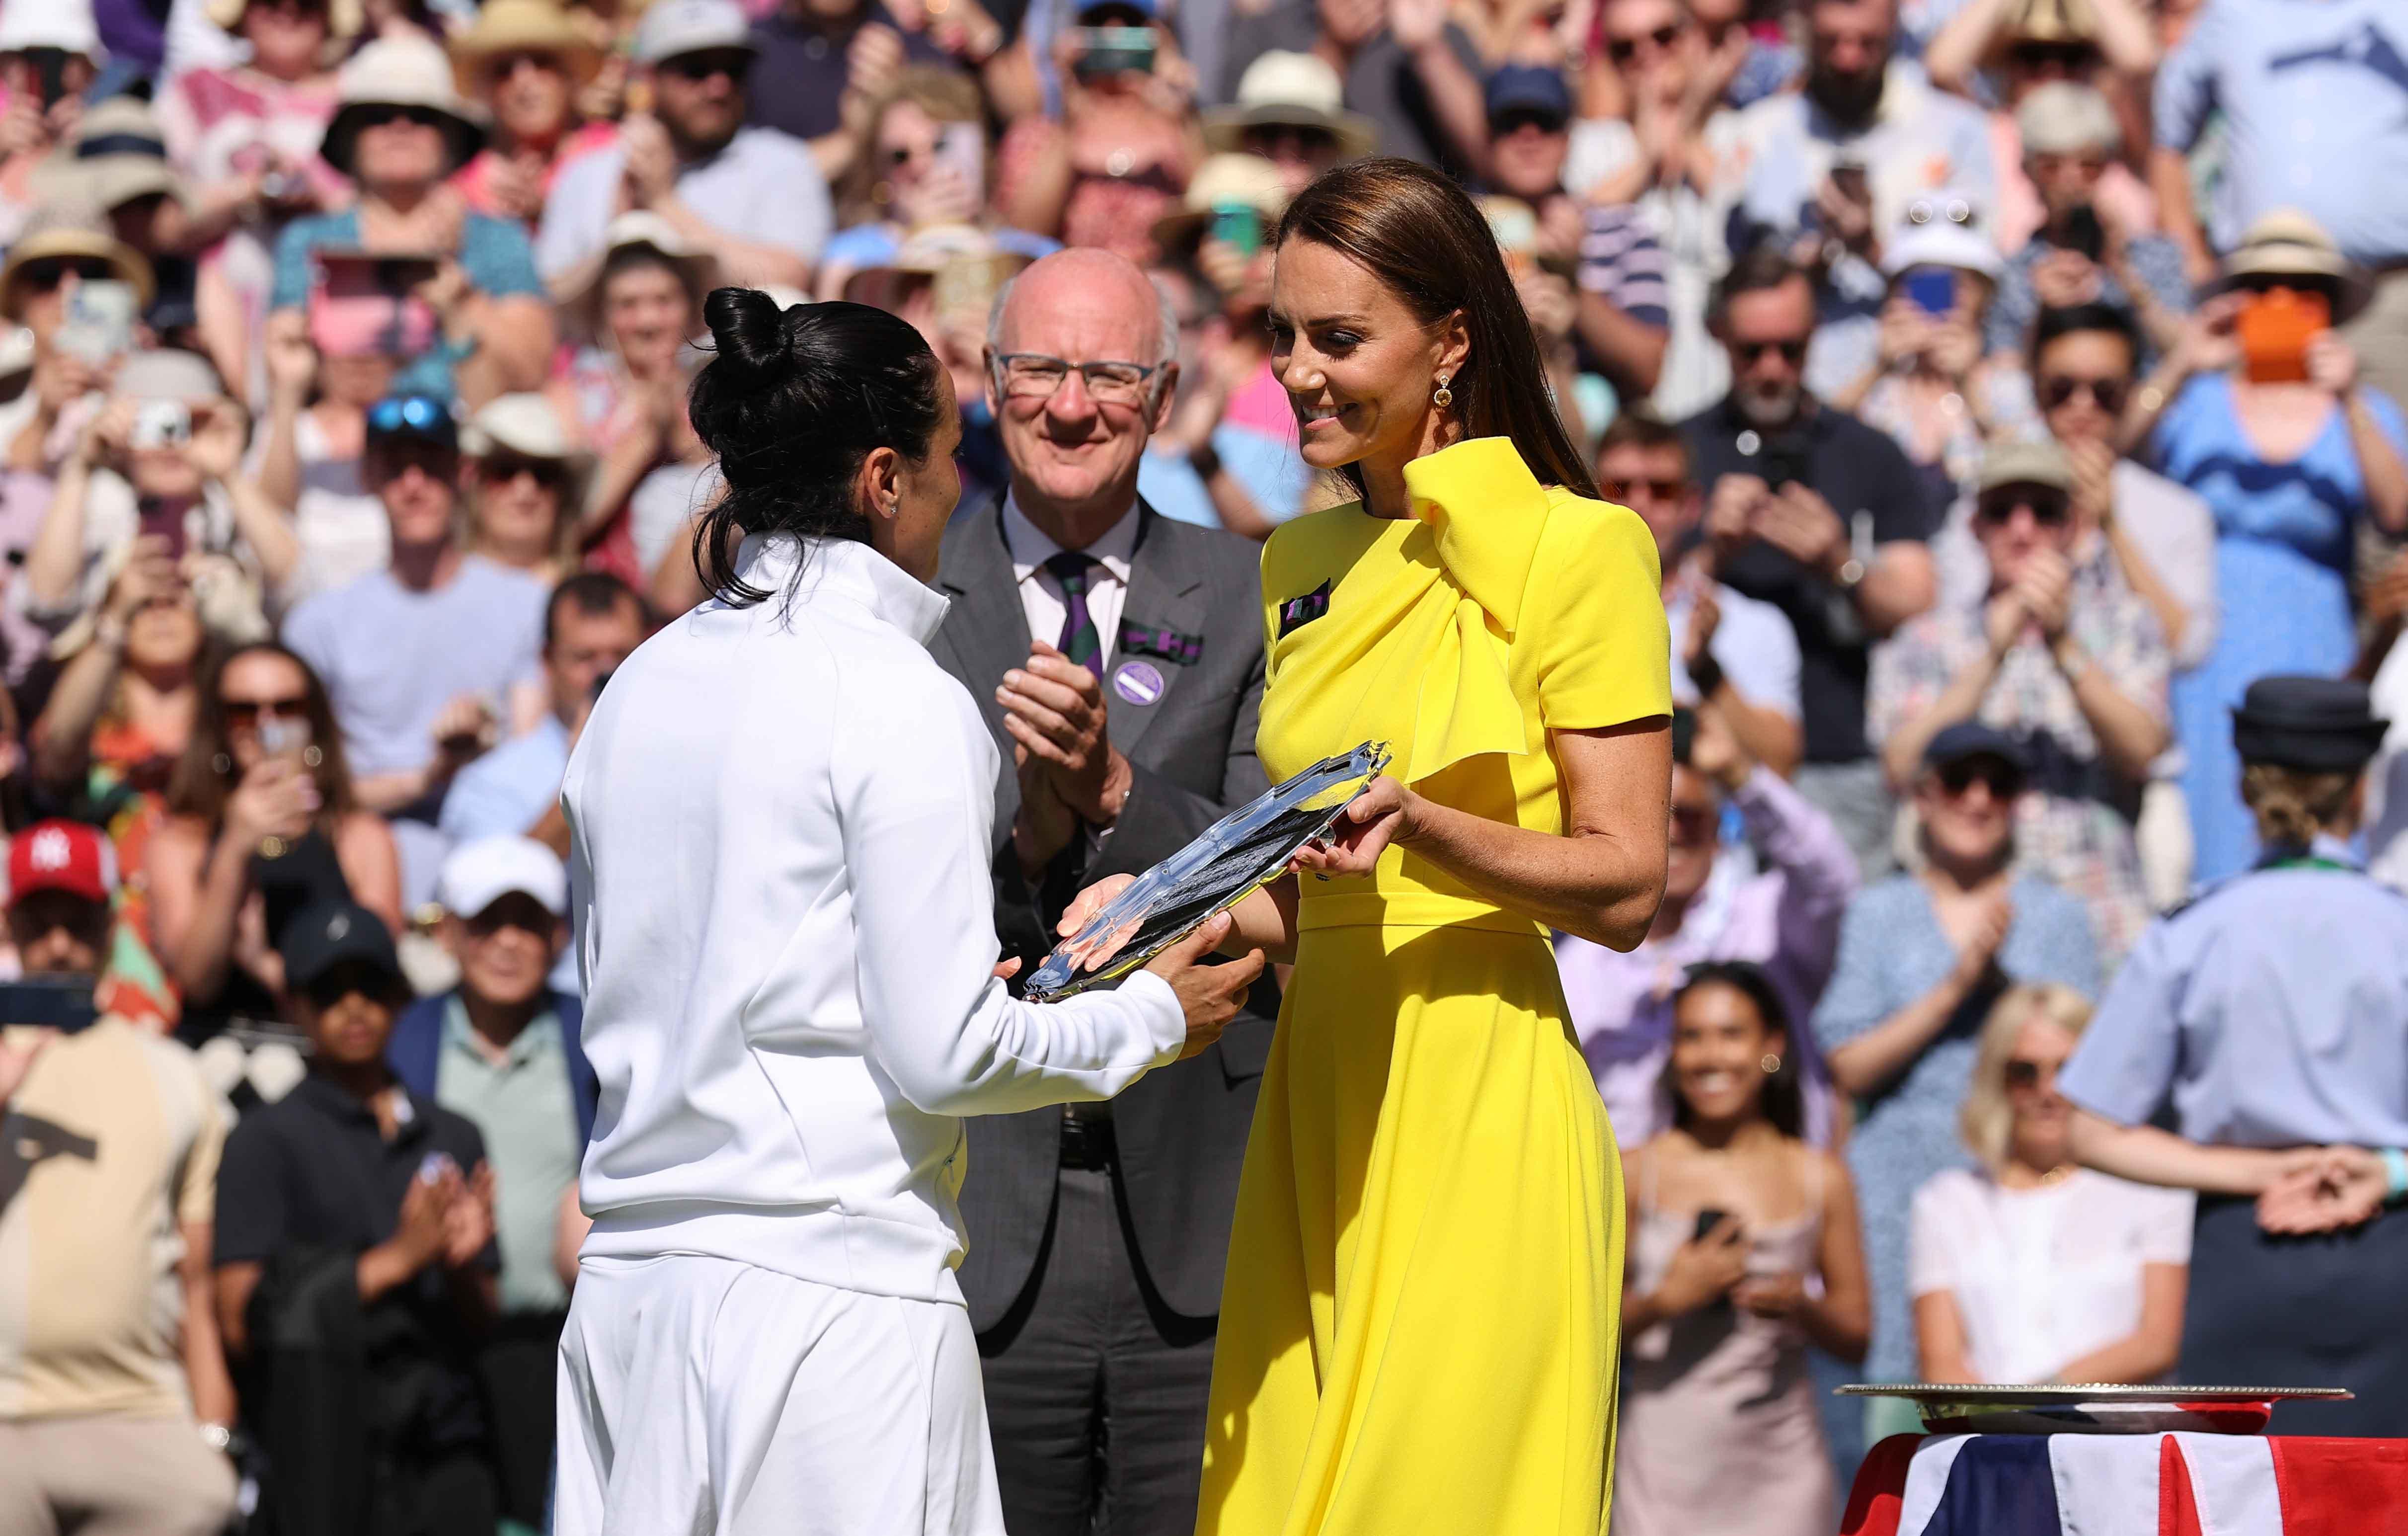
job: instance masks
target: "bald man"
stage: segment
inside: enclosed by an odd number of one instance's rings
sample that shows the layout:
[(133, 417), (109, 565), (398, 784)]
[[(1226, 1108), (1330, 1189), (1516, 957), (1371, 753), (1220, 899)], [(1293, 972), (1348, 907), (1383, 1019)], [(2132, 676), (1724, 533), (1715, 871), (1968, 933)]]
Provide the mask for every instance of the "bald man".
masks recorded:
[[(1011, 474), (1001, 499), (957, 512), (944, 542), (938, 584), (953, 601), (931, 652), (976, 697), (1003, 756), (992, 866), (1003, 950), (1035, 966), (1070, 897), (1106, 873), (1144, 870), (1268, 785), (1254, 745), (1265, 669), (1256, 547), (1247, 540), (1159, 517), (1137, 495), (1146, 439), (1167, 420), (1177, 383), (1176, 317), (1139, 267), (1099, 250), (1068, 250), (1025, 270), (996, 300), (986, 359), (988, 392)], [(969, 1250), (960, 1276), (979, 1337), (1007, 1528), (1012, 1536), (1189, 1532), (1195, 1518), (1213, 1336), (1237, 1179), (1279, 999), (1266, 976), (1244, 1014), (1201, 1056), (1152, 1073), (1114, 1102), (968, 1120), (968, 1175), (960, 1201)]]

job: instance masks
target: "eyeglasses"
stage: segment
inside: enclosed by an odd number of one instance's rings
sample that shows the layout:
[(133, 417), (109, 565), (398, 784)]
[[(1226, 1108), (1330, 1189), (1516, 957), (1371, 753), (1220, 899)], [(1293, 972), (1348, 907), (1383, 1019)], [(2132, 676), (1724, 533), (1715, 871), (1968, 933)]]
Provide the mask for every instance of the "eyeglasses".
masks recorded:
[(1951, 798), (1964, 796), (1976, 782), (1987, 786), (1993, 800), (2011, 801), (2020, 797), (2024, 788), (2024, 776), (2011, 765), (1994, 759), (1975, 757), (1944, 764), (1938, 768), (1936, 776), (1941, 788)]
[(368, 430), (381, 435), (406, 431), (429, 434), (451, 428), (452, 423), (448, 405), (433, 396), (414, 395), (386, 396), (371, 407), (366, 417)]
[(1339, 141), (1335, 132), (1327, 128), (1307, 124), (1275, 123), (1251, 127), (1244, 136), (1244, 143), (1251, 151), (1274, 159), (1285, 154), (1310, 158), (1337, 148)]
[(2053, 1082), (2057, 1076), (2059, 1063), (2053, 1061), (2040, 1061), (2018, 1057), (2008, 1060), (2004, 1065), (2004, 1084), (2009, 1090), (2028, 1091), (2039, 1086), (2044, 1079)]
[(1979, 521), (1995, 525), (2009, 523), (2017, 509), (2028, 510), (2036, 524), (2043, 527), (2059, 527), (2069, 523), (2071, 515), (2070, 499), (2061, 493), (2033, 487), (2014, 486), (1984, 496), (1977, 502), (1976, 514)]
[(2071, 403), (2077, 395), (2086, 395), (2102, 409), (2112, 415), (2121, 415), (2131, 387), (2128, 380), (2115, 378), (2090, 378), (2070, 375), (2054, 375), (2042, 380), (2040, 391), (2043, 408), (2053, 410)]
[(1599, 486), (1607, 500), (1627, 506), (1631, 503), (1634, 493), (1643, 493), (1648, 499), (1658, 502), (1675, 500), (1684, 495), (1688, 489), (1686, 482), (1680, 480), (1600, 480)]
[(116, 275), (116, 269), (108, 261), (88, 257), (62, 256), (28, 260), (20, 266), (15, 279), (36, 292), (48, 293), (56, 289), (70, 271), (81, 281), (106, 281)]
[(494, 454), (479, 461), (478, 471), (481, 478), (496, 485), (506, 485), (522, 475), (532, 477), (540, 487), (558, 490), (567, 482), (567, 466), (557, 460), (503, 454)]
[(1051, 399), (1074, 369), (1081, 375), (1086, 393), (1098, 403), (1132, 407), (1146, 403), (1153, 379), (1163, 370), (1164, 365), (1142, 366), (1128, 362), (1100, 361), (1074, 365), (1061, 358), (1033, 353), (1012, 353), (996, 356), (995, 366), (1002, 393), (1010, 398)]
[(308, 700), (302, 694), (262, 699), (222, 699), (222, 705), (229, 725), (254, 726), (264, 716), (294, 721), (306, 719)]
[(1657, 52), (1668, 51), (1680, 36), (1682, 29), (1678, 23), (1670, 23), (1632, 38), (1609, 38), (1606, 42), (1606, 50), (1610, 59), (1616, 65), (1627, 64), (1635, 57), (1641, 42), (1647, 42)]
[(407, 123), (421, 127), (439, 129), (445, 125), (445, 116), (432, 108), (396, 104), (380, 104), (363, 107), (356, 121), (361, 129), (370, 129), (389, 126), (398, 123)]
[(724, 74), (733, 82), (741, 83), (748, 74), (752, 61), (751, 51), (740, 50), (712, 50), (682, 54), (662, 62), (660, 69), (689, 82), (701, 83)]
[(1743, 366), (1751, 366), (1769, 352), (1777, 351), (1783, 359), (1793, 366), (1802, 365), (1809, 347), (1808, 338), (1799, 337), (1754, 341), (1734, 337), (1728, 344)]

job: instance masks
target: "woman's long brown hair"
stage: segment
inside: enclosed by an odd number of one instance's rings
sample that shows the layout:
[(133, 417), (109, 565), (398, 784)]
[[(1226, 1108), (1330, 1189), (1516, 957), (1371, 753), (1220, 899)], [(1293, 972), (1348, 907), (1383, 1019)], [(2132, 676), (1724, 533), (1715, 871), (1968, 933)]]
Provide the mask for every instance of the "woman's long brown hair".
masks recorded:
[(169, 813), (201, 820), (213, 838), (222, 825), (224, 805), (241, 777), (232, 767), (222, 772), (215, 764), (222, 755), (231, 762), (227, 711), (221, 695), (223, 673), (236, 662), (256, 655), (274, 655), (291, 662), (304, 681), (304, 711), (321, 759), (311, 771), (322, 803), (316, 825), (330, 835), (355, 805), (340, 732), (322, 681), (303, 659), (278, 642), (260, 641), (230, 650), (211, 662), (202, 675), (194, 722), (183, 753), (174, 768), (166, 789)]
[[(1401, 158), (1373, 158), (1342, 165), (1322, 175), (1290, 205), (1277, 230), (1275, 245), (1300, 238), (1326, 246), (1363, 265), (1427, 324), (1437, 325), (1460, 313), (1470, 341), (1466, 365), (1447, 384), (1466, 437), (1507, 437), (1538, 480), (1595, 498), (1599, 495), (1589, 468), (1563, 424), (1549, 387), (1539, 344), (1486, 219), (1459, 187), (1431, 168)], [(1349, 465), (1338, 471), (1360, 495), (1365, 488), (1359, 467)]]

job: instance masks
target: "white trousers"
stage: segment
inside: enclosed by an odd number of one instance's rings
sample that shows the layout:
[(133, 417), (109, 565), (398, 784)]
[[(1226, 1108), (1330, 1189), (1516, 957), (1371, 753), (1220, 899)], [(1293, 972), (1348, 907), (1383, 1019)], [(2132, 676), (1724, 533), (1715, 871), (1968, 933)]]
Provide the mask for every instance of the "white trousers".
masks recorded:
[(1004, 1536), (974, 1336), (963, 1306), (840, 1290), (725, 1259), (677, 1255), (643, 1260), (585, 1259), (560, 1343), (555, 1536)]

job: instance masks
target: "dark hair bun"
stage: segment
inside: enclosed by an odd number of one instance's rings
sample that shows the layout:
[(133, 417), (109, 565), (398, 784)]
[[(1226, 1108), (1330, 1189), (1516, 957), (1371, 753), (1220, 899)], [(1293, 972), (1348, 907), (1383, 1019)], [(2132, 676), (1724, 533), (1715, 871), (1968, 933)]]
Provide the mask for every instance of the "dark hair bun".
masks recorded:
[(713, 291), (705, 301), (704, 315), (713, 337), (720, 364), (734, 364), (735, 371), (758, 376), (784, 368), (787, 361), (787, 314), (768, 294), (757, 289), (724, 287)]

